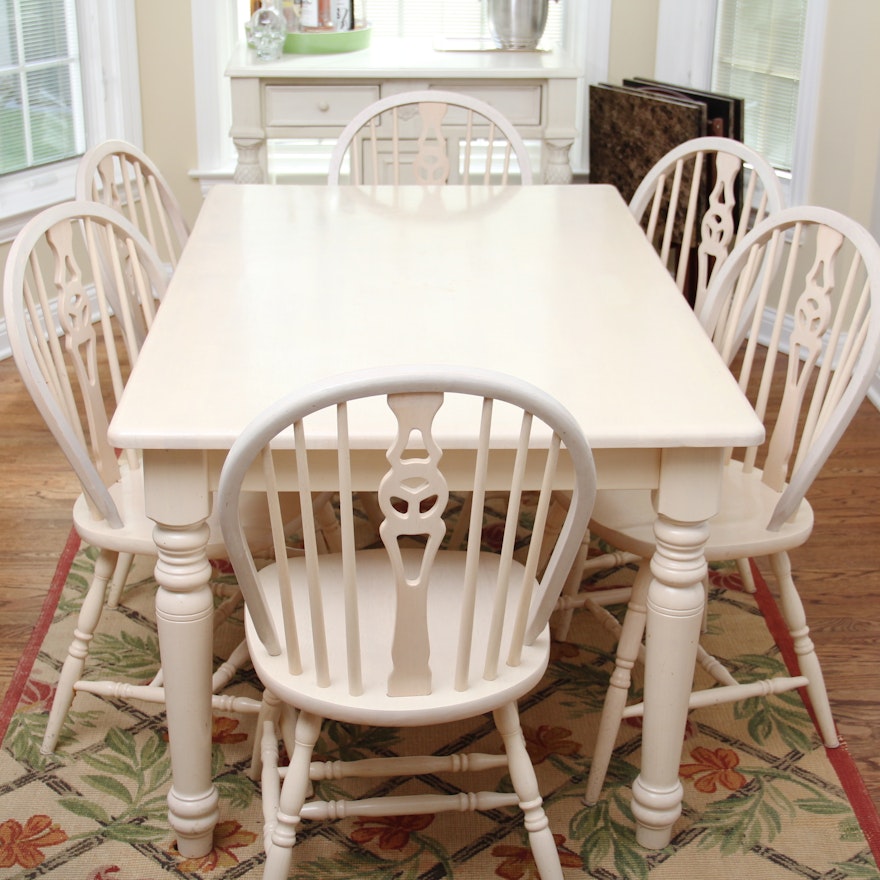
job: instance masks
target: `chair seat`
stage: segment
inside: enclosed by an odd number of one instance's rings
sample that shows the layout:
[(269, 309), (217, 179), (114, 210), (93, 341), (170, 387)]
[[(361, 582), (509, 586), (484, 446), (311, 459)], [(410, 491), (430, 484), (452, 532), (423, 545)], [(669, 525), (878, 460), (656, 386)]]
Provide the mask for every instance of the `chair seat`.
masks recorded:
[[(722, 486), (722, 504), (720, 513), (710, 520), (710, 535), (705, 551), (707, 561), (714, 562), (766, 555), (790, 549), (805, 542), (812, 531), (813, 511), (806, 499), (802, 500), (794, 516), (776, 532), (767, 531), (766, 525), (779, 501), (779, 494), (761, 481), (762, 472), (756, 468), (744, 474), (741, 462), (734, 460), (725, 467)], [(655, 544), (653, 529), (655, 517), (650, 491), (641, 490), (608, 490), (598, 492), (591, 525), (591, 532), (614, 546), (647, 558), (653, 553)]]
[[(364, 550), (355, 555), (360, 594), (360, 630), (363, 647), (364, 694), (352, 696), (348, 692), (343, 640), (335, 640), (328, 646), (330, 653), (331, 686), (322, 688), (314, 684), (312, 631), (306, 620), (297, 620), (304, 675), (289, 674), (286, 653), (271, 657), (256, 634), (249, 613), (246, 619), (247, 639), (254, 669), (268, 689), (296, 708), (339, 721), (387, 726), (418, 726), (449, 722), (487, 712), (519, 698), (533, 688), (544, 674), (549, 660), (549, 630), (546, 626), (534, 644), (524, 649), (521, 663), (515, 668), (502, 663), (496, 681), (483, 681), (480, 661), (489, 638), (488, 628), (500, 557), (482, 553), (475, 610), (470, 687), (464, 692), (455, 691), (456, 639), (463, 587), (466, 552), (442, 551), (434, 563), (427, 598), (433, 677), (431, 694), (416, 696), (387, 696), (386, 683), (391, 670), (388, 650), (394, 618), (395, 582), (386, 550)], [(321, 583), (325, 619), (344, 625), (342, 559), (340, 553), (320, 557)], [(274, 620), (282, 620), (281, 601), (275, 564), (260, 571), (260, 579)], [(298, 608), (308, 607), (304, 558), (287, 560)], [(522, 583), (522, 567), (515, 563), (509, 608), (514, 608)], [(423, 554), (421, 550), (407, 550), (402, 556), (417, 566)]]

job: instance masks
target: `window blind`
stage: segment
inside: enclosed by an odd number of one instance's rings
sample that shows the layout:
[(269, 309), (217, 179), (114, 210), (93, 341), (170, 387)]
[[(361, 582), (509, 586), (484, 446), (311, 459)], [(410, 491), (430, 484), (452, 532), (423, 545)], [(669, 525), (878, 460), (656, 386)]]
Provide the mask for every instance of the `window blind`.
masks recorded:
[[(372, 24), (376, 35), (408, 37), (457, 37), (476, 38), (489, 36), (486, 21), (486, 4), (480, 0), (437, 0), (430, 2), (423, 0), (364, 0), (365, 16)], [(543, 42), (547, 44), (559, 43), (561, 38), (562, 12), (560, 3), (551, 2)]]
[[(432, 37), (445, 37), (484, 38), (489, 36), (486, 20), (486, 5), (484, 0), (355, 0), (355, 18), (368, 20), (373, 28), (373, 33), (378, 36), (425, 38)], [(563, 3), (550, 2), (547, 23), (542, 41), (544, 45), (562, 44)], [(240, 17), (245, 21), (254, 5), (259, 6), (259, 0), (239, 0)], [(281, 0), (282, 4), (296, 0)]]
[(74, 0), (0, 0), (0, 174), (6, 174), (74, 157), (84, 151), (84, 120)]
[(712, 90), (745, 98), (744, 141), (766, 157), (776, 169), (791, 171), (807, 8), (807, 0), (718, 0)]

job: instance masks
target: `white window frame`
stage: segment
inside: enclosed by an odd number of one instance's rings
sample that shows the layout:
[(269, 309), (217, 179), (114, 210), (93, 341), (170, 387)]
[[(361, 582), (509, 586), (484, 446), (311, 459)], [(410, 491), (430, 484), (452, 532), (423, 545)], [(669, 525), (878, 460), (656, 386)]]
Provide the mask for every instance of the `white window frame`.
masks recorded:
[[(236, 0), (191, 0), (198, 153), (198, 167), (191, 171), (191, 176), (201, 180), (203, 193), (216, 181), (231, 181), (237, 158), (229, 133), (231, 125), (231, 106), (229, 82), (225, 75), (226, 65), (243, 33), (243, 22), (239, 21)], [(612, 0), (574, 0), (567, 8), (566, 49), (585, 74), (580, 83), (578, 98), (582, 133), (588, 132), (586, 84), (606, 79), (608, 68)], [(584, 172), (588, 167), (588, 139), (584, 136), (577, 141), (572, 151), (572, 162), (575, 172)]]
[[(76, 0), (82, 84), (85, 100), (85, 123), (87, 147), (109, 138), (120, 138), (140, 146), (142, 142), (137, 46), (134, 0)], [(0, 178), (0, 241), (11, 241), (27, 220), (41, 209), (73, 197), (77, 158), (8, 175)]]
[[(679, 85), (702, 89), (710, 89), (715, 35), (717, 0), (660, 0), (654, 78)], [(817, 119), (822, 60), (823, 36), (827, 14), (827, 0), (808, 0), (791, 175), (780, 174), (788, 205), (805, 203), (812, 169), (814, 133)]]

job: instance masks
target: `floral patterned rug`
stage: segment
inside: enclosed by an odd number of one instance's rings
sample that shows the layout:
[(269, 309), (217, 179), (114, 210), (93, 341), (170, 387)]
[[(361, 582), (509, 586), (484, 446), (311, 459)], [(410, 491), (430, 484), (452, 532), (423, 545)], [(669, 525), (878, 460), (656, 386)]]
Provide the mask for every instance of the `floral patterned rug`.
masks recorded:
[[(604, 878), (751, 878), (880, 878), (869, 840), (877, 841), (878, 820), (868, 798), (852, 798), (861, 783), (844, 749), (836, 750), (832, 764), (797, 693), (692, 712), (683, 746), (684, 811), (668, 848), (649, 854), (634, 843), (628, 791), (639, 766), (639, 724), (623, 724), (602, 802), (589, 809), (581, 801), (597, 721), (613, 656), (610, 638), (587, 613), (578, 613), (568, 641), (556, 645), (551, 667), (541, 686), (521, 704), (522, 719), (566, 876)], [(70, 541), (39, 626), (6, 698), (0, 728), (6, 728), (0, 759), (0, 877), (99, 880), (152, 880), (156, 878), (259, 878), (262, 874), (260, 790), (247, 776), (255, 717), (216, 714), (213, 727), (215, 778), (221, 799), (215, 849), (203, 859), (182, 859), (165, 818), (170, 773), (162, 707), (103, 700), (83, 693), (76, 698), (56, 756), (41, 756), (38, 749), (59, 668), (93, 564), (94, 551)], [(492, 878), (530, 880), (536, 876), (518, 810), (344, 821), (305, 827), (295, 854), (295, 878)], [(732, 567), (712, 572), (709, 630), (703, 643), (746, 677), (784, 668), (787, 643), (778, 634), (779, 650), (761, 616), (765, 607), (774, 633), (779, 629), (765, 585), (756, 599), (742, 592)], [(106, 611), (92, 647), (93, 663), (133, 682), (149, 681), (159, 650), (151, 611), (155, 586), (148, 562), (135, 571), (120, 608)], [(318, 747), (327, 758), (441, 752), (464, 746), (485, 750), (497, 747), (490, 724), (480, 721), (423, 731), (375, 730), (328, 723)], [(634, 572), (626, 568), (601, 574), (597, 588), (628, 584)], [(246, 696), (258, 694), (250, 673), (242, 673), (231, 689)], [(213, 574), (218, 596), (231, 589), (235, 579), (219, 567)], [(228, 645), (240, 634), (240, 619), (233, 619), (218, 635)], [(446, 793), (452, 784), (437, 776), (421, 781)]]

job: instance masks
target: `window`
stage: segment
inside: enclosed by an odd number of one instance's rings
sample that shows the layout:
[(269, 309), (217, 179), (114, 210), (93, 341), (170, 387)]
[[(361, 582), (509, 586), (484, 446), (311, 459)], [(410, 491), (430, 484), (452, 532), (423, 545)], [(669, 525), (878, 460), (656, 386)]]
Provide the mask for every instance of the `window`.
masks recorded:
[(76, 165), (79, 157), (89, 145), (114, 136), (139, 144), (141, 140), (134, 1), (128, 0), (5, 0), (0, 5), (0, 208), (0, 240), (10, 240), (33, 212), (73, 196)]
[[(828, 0), (660, 0), (655, 78), (693, 88), (728, 91), (720, 72), (715, 75), (716, 49), (719, 69), (727, 66), (731, 78), (729, 93), (746, 98), (746, 140), (778, 166), (789, 204), (804, 203), (810, 172), (813, 132), (818, 103), (818, 87), (821, 70), (822, 38)], [(774, 56), (786, 49), (796, 49), (800, 46), (799, 63)], [(802, 17), (794, 26), (787, 18), (803, 11)], [(786, 120), (775, 115), (779, 107), (786, 107)], [(746, 93), (746, 79), (752, 79), (752, 93)], [(771, 85), (777, 89), (776, 97), (770, 95)], [(754, 85), (762, 79), (764, 91)]]
[[(415, 2), (404, 0), (355, 0), (355, 14), (358, 19), (364, 16), (364, 9), (375, 35), (405, 37), (464, 37), (471, 38), (488, 37), (485, 3), (478, 0), (443, 0), (439, 2)], [(548, 19), (544, 34), (544, 43), (548, 45), (561, 43), (562, 25), (562, 11), (560, 3), (550, 3)], [(238, 0), (238, 16), (244, 22), (254, 5), (250, 0)], [(294, 0), (275, 0), (285, 5)]]
[(72, 0), (7, 0), (4, 13), (0, 19), (0, 168), (0, 175), (73, 157), (83, 152), (84, 136), (82, 97), (75, 9)]
[[(229, 81), (224, 75), (227, 64), (243, 34), (243, 24), (251, 10), (248, 0), (191, 0), (194, 39), (193, 43), (199, 164), (193, 173), (207, 190), (217, 180), (230, 180), (237, 159), (230, 136), (231, 112)], [(611, 0), (565, 0), (551, 4), (545, 39), (559, 41), (574, 60), (585, 72), (584, 82), (597, 82), (607, 78), (611, 21)], [(404, 4), (409, 12), (437, 14), (437, 7), (457, 7), (482, 15), (483, 4), (476, 0), (366, 0), (369, 20), (379, 20), (385, 6), (399, 10)], [(587, 138), (578, 138), (571, 154), (574, 171), (585, 171), (587, 166)], [(583, 120), (581, 131), (587, 131), (585, 89), (581, 88), (577, 98)], [(449, 36), (465, 36), (459, 23), (452, 31), (452, 18), (448, 17)], [(326, 169), (326, 155), (320, 159)]]
[[(406, 37), (488, 37), (486, 17), (486, 4), (475, 0), (446, 0), (430, 3), (426, 2), (414, 3), (403, 0), (368, 0), (368, 16), (376, 34)], [(550, 3), (547, 24), (542, 41), (544, 45), (561, 44), (563, 12), (561, 3)]]
[(744, 141), (767, 158), (776, 169), (791, 172), (808, 0), (718, 0), (712, 79), (712, 90), (745, 98)]

